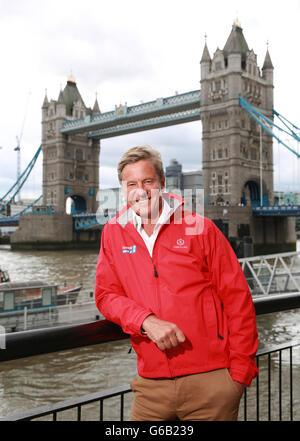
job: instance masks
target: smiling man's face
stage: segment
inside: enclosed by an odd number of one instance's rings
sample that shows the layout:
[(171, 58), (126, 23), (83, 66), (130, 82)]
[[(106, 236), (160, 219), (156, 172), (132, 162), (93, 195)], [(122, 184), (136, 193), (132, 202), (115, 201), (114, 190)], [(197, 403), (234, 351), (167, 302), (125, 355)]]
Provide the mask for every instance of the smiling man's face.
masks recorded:
[(131, 164), (127, 164), (122, 171), (122, 190), (125, 198), (130, 206), (142, 219), (143, 223), (155, 223), (159, 217), (162, 205), (161, 202), (161, 191), (164, 187), (164, 180), (160, 182), (153, 164), (148, 160), (141, 160)]

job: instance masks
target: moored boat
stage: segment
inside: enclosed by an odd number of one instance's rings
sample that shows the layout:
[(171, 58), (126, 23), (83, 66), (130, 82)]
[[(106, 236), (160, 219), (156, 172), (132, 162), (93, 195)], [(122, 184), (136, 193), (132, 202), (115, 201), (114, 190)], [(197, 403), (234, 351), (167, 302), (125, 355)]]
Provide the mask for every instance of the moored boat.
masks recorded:
[(29, 309), (63, 305), (76, 302), (77, 298), (82, 286), (80, 284), (60, 287), (59, 285), (37, 280), (24, 282), (11, 282), (7, 272), (0, 269), (0, 314), (6, 312), (20, 311), (26, 307)]

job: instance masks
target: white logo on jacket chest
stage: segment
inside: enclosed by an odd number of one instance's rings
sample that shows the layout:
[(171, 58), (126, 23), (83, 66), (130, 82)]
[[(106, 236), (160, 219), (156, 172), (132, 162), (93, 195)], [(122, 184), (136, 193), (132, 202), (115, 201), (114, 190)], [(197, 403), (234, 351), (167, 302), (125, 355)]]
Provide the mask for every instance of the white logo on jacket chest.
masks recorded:
[(177, 238), (176, 245), (173, 246), (173, 248), (178, 249), (187, 249), (187, 245), (185, 245), (185, 243), (184, 239), (180, 238), (178, 240)]

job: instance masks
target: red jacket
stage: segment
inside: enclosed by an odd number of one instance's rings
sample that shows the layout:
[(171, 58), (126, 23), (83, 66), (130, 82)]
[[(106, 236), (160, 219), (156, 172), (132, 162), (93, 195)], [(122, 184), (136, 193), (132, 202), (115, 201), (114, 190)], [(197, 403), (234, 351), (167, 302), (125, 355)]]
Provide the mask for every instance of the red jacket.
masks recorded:
[[(210, 371), (221, 368), (230, 368), (230, 373), (233, 379), (249, 386), (252, 380), (258, 373), (255, 361), (258, 340), (257, 335), (255, 311), (247, 283), (239, 263), (230, 245), (214, 223), (208, 219), (182, 209), (181, 203), (168, 223), (162, 226), (158, 234), (151, 257), (142, 238), (131, 221), (125, 218), (130, 212), (127, 207), (115, 218), (105, 225), (102, 234), (101, 245), (96, 274), (95, 297), (98, 309), (107, 319), (120, 325), (126, 333), (130, 334), (132, 345), (137, 355), (138, 375), (152, 378), (177, 376)], [(162, 351), (145, 335), (141, 334), (141, 326), (145, 318), (153, 312), (160, 319), (175, 323), (184, 333), (186, 340), (176, 347)], [(170, 195), (169, 204), (178, 200), (177, 196)]]

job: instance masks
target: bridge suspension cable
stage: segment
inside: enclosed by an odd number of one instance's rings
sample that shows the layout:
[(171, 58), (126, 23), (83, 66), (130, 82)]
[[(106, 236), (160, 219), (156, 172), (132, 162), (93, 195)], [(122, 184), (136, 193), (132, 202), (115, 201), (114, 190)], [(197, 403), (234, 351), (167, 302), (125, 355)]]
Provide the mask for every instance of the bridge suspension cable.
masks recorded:
[(15, 183), (1, 199), (0, 198), (0, 203), (5, 200), (8, 196), (8, 201), (7, 201), (0, 207), (0, 211), (3, 211), (11, 202), (21, 189), (28, 178), (33, 168), (42, 149), (42, 145), (40, 145), (40, 146), (32, 159)]
[(0, 213), (0, 220), (7, 219), (13, 219), (17, 218), (22, 214), (26, 212), (26, 210), (27, 210), (32, 207), (40, 201), (43, 196), (44, 195), (40, 195), (35, 201), (29, 204), (20, 211), (12, 216), (7, 216)]
[(27, 210), (32, 207), (40, 201), (43, 195), (40, 195), (35, 201), (29, 204), (23, 209), (19, 212), (12, 216), (10, 217), (13, 218), (17, 217), (22, 214)]
[[(274, 109), (272, 111), (274, 115), (278, 117), (283, 124), (291, 131), (293, 137), (296, 137), (294, 138), (298, 140), (296, 141), (300, 141), (300, 139), (298, 136), (290, 127), (291, 126), (295, 129), (299, 131), (300, 131), (300, 128), (295, 125), (286, 118), (281, 115)], [(285, 121), (288, 123), (287, 125), (285, 122)]]
[[(289, 128), (289, 131), (288, 131), (274, 123), (273, 121), (264, 115), (251, 105), (239, 95), (239, 100), (240, 104), (257, 122), (261, 127), (265, 130), (281, 144), (294, 154), (298, 159), (300, 156), (300, 154), (289, 146), (278, 137), (272, 130), (273, 127), (277, 128), (280, 131), (285, 133), (293, 138), (298, 142), (300, 142), (300, 138), (294, 131)], [(273, 110), (273, 114), (277, 116), (278, 112)], [(294, 128), (298, 129), (297, 127), (293, 125)]]

